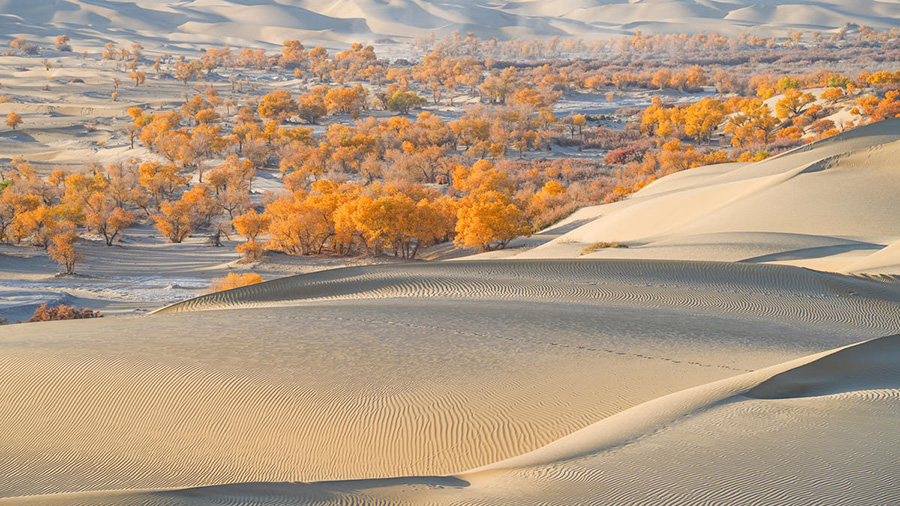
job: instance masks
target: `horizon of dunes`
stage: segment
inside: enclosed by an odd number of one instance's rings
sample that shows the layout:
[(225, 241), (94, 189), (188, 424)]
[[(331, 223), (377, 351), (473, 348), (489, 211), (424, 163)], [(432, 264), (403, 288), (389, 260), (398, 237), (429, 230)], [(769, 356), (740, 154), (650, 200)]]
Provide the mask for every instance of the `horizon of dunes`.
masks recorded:
[(520, 0), (498, 3), (485, 0), (456, 0), (440, 2), (429, 0), (339, 0), (274, 0), (249, 2), (245, 0), (163, 2), (158, 0), (0, 0), (0, 28), (11, 36), (51, 38), (66, 32), (74, 39), (100, 45), (109, 40), (135, 42), (157, 48), (221, 45), (266, 47), (297, 38), (323, 43), (387, 40), (404, 43), (416, 38), (472, 32), (481, 37), (507, 39), (563, 37), (593, 38), (635, 33), (684, 33), (715, 32), (728, 35), (751, 32), (756, 36), (785, 36), (791, 30), (834, 32), (848, 23), (886, 29), (900, 26), (900, 3), (870, 0), (856, 1), (841, 0), (777, 2), (674, 0), (592, 0), (539, 2)]

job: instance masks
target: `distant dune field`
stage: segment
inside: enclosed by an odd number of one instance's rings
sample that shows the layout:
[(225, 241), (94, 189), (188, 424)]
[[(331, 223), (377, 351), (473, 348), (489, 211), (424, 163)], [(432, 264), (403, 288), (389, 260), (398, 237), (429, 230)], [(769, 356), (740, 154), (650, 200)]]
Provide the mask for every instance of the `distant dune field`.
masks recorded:
[(281, 279), (175, 304), (151, 316), (8, 326), (0, 329), (0, 426), (5, 428), (0, 440), (1, 504), (185, 504), (404, 503), (471, 504), (705, 500), (720, 501), (888, 503), (900, 499), (893, 486), (896, 445), (898, 341), (891, 336), (832, 353), (834, 348), (900, 332), (900, 292), (895, 284), (777, 265), (605, 260), (539, 260), (435, 263), (347, 268)]
[(98, 46), (109, 40), (139, 42), (149, 47), (203, 47), (208, 45), (263, 46), (298, 38), (307, 41), (343, 43), (389, 38), (401, 43), (413, 38), (442, 37), (456, 31), (464, 35), (470, 31), (483, 38), (532, 38), (578, 36), (593, 38), (609, 35), (630, 34), (638, 30), (645, 33), (714, 32), (730, 35), (748, 32), (755, 36), (786, 36), (789, 30), (832, 32), (849, 23), (883, 29), (897, 27), (900, 19), (900, 3), (874, 0), (855, 1), (843, 0), (776, 2), (673, 0), (570, 0), (493, 2), (485, 0), (455, 0), (440, 2), (428, 0), (272, 0), (264, 2), (195, 0), (172, 2), (149, 0), (0, 0), (0, 26), (3, 34), (50, 38), (64, 32), (81, 41), (92, 41)]

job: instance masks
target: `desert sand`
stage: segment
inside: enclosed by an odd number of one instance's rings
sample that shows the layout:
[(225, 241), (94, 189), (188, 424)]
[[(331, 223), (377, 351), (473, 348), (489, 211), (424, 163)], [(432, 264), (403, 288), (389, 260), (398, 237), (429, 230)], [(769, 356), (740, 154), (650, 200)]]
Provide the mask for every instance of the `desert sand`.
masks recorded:
[[(565, 221), (510, 250), (486, 254), (482, 258), (608, 258), (724, 261), (748, 263), (776, 263), (844, 273), (900, 274), (900, 225), (894, 218), (900, 210), (895, 196), (900, 189), (896, 163), (900, 148), (900, 120), (895, 119), (858, 128), (759, 162), (723, 164), (684, 171), (655, 181), (625, 201), (582, 209)], [(597, 242), (624, 243), (628, 248), (601, 248), (585, 254), (585, 248)]]
[[(890, 504), (900, 501), (896, 472), (900, 379), (900, 285), (897, 278), (896, 171), (897, 121), (888, 121), (848, 132), (762, 162), (700, 168), (660, 179), (624, 202), (584, 209), (499, 259), (495, 254), (451, 261), (357, 266), (303, 274), (177, 302), (148, 315), (0, 327), (0, 504), (582, 504), (639, 503)], [(232, 252), (198, 261), (210, 248), (188, 243), (162, 274), (198, 278), (227, 268)], [(147, 269), (153, 242), (130, 245), (131, 259), (117, 266), (96, 263), (97, 274), (114, 278)], [(14, 259), (20, 283), (41, 275), (36, 258)], [(615, 239), (631, 245), (580, 255), (585, 245)]]
[(439, 2), (428, 0), (357, 1), (277, 0), (263, 3), (234, 0), (166, 2), (153, 0), (1, 0), (0, 5), (0, 28), (4, 33), (51, 39), (63, 28), (72, 38), (99, 46), (108, 41), (141, 43), (154, 48), (183, 49), (223, 45), (261, 47), (281, 44), (283, 40), (297, 38), (324, 45), (362, 41), (385, 40), (408, 42), (415, 38), (442, 37), (456, 31), (464, 35), (471, 31), (480, 37), (505, 39), (578, 36), (591, 38), (634, 33), (680, 33), (715, 32), (727, 35), (749, 32), (756, 36), (785, 36), (789, 30), (832, 32), (849, 23), (883, 29), (898, 27), (900, 8), (895, 2), (868, 0), (851, 2), (843, 0), (775, 2), (673, 0), (555, 0), (547, 2), (516, 0), (505, 2), (458, 0)]
[(866, 340), (900, 333), (900, 293), (893, 283), (777, 265), (583, 259), (579, 260), (475, 261), (346, 268), (291, 277), (202, 297), (165, 308), (150, 316), (21, 325), (2, 328), (1, 425), (5, 428), (0, 463), (3, 481), (0, 504), (387, 503), (563, 503), (653, 501), (888, 503), (900, 499), (893, 483), (897, 430), (897, 337)]
[[(116, 318), (1, 326), (0, 335), (0, 505), (376, 504), (900, 504), (900, 423), (900, 177), (900, 120), (890, 120), (849, 131), (757, 163), (733, 163), (687, 170), (658, 180), (623, 201), (579, 210), (565, 220), (502, 251), (444, 261), (446, 248), (427, 252), (428, 262), (319, 258), (298, 260), (274, 254), (253, 269), (271, 281), (200, 297), (211, 279), (237, 269), (236, 237), (215, 249), (199, 235), (173, 247), (145, 224), (128, 230), (124, 241), (110, 249), (89, 237), (78, 246), (89, 253), (77, 276), (55, 277), (53, 264), (39, 248), (0, 246), (0, 314), (23, 320), (42, 302), (92, 307)], [(883, 1), (755, 2), (560, 0), (545, 2), (431, 1), (211, 0), (0, 0), (0, 30), (46, 43), (65, 31), (79, 51), (111, 41), (143, 43), (154, 54), (214, 46), (266, 47), (299, 37), (308, 45), (391, 39), (401, 43), (457, 31), (502, 38), (711, 31), (769, 36), (793, 29), (835, 31), (847, 22), (887, 28), (900, 26), (900, 3)], [(3, 161), (22, 154), (44, 175), (57, 166), (68, 168), (154, 156), (144, 147), (129, 148), (123, 126), (129, 106), (157, 110), (178, 106), (187, 87), (173, 80), (159, 81), (150, 92), (123, 84), (111, 101), (115, 62), (56, 58), (48, 71), (28, 57), (2, 56), (0, 64), (3, 93), (19, 100), (0, 104), (0, 115), (16, 110), (26, 120), (21, 129), (0, 132)], [(254, 93), (301, 85), (280, 73), (269, 81), (254, 75)], [(254, 180), (254, 200), (282, 184), (270, 169)], [(603, 112), (596, 103), (568, 102), (566, 111)], [(626, 98), (643, 105), (651, 95), (642, 91)], [(604, 241), (628, 247), (585, 249)]]
[[(146, 315), (0, 327), (0, 476), (0, 504), (582, 504), (641, 503), (888, 504), (900, 501), (896, 480), (900, 379), (900, 285), (897, 278), (896, 171), (897, 121), (889, 121), (853, 130), (762, 162), (698, 168), (663, 178), (622, 202), (582, 210), (498, 259), (496, 253), (451, 261), (356, 266), (303, 274), (177, 302)], [(227, 268), (232, 253), (208, 256), (210, 249), (195, 241), (165, 267), (163, 276), (200, 278)], [(148, 268), (154, 242), (134, 242), (128, 262), (95, 266), (97, 276), (119, 277)], [(13, 268), (21, 284), (41, 277), (36, 258), (21, 258)], [(615, 239), (631, 245), (580, 255), (585, 245)]]

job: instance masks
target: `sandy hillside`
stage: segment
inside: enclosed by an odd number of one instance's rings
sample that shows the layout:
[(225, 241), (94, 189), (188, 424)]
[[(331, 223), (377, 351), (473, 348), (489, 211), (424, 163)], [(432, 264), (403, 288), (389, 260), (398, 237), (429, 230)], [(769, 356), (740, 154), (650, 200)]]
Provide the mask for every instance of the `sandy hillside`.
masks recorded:
[[(724, 500), (834, 498), (877, 503), (898, 499), (896, 489), (864, 483), (847, 490), (847, 479), (892, 480), (896, 433), (897, 339), (882, 339), (824, 358), (814, 354), (900, 331), (898, 285), (783, 266), (690, 262), (571, 260), (457, 262), (347, 268), (287, 278), (179, 303), (150, 316), (0, 327), (0, 426), (4, 427), (0, 450), (0, 504), (180, 504), (224, 501), (251, 504), (360, 501), (461, 503), (582, 502), (589, 496), (598, 500), (706, 498)], [(284, 483), (374, 479), (305, 485)], [(668, 466), (655, 465), (662, 451)], [(848, 439), (849, 426), (863, 429)], [(751, 474), (762, 465), (769, 474)]]
[[(520, 258), (612, 258), (726, 261), (752, 263), (780, 263), (830, 271), (887, 274), (900, 274), (900, 256), (896, 244), (900, 237), (900, 224), (894, 218), (900, 210), (895, 196), (900, 189), (896, 160), (900, 154), (900, 119), (865, 126), (760, 162), (725, 164), (688, 170), (662, 178), (621, 202), (585, 209), (540, 236), (552, 241), (531, 240), (537, 247), (492, 254)], [(594, 243), (624, 243), (628, 248), (600, 248), (588, 253), (584, 250)]]
[(209, 44), (243, 46), (278, 44), (288, 38), (301, 38), (307, 41), (342, 42), (390, 38), (399, 41), (471, 31), (484, 38), (546, 37), (571, 35), (593, 37), (634, 32), (663, 33), (713, 31), (733, 36), (748, 30), (757, 36), (786, 35), (788, 29), (833, 31), (849, 23), (883, 29), (899, 26), (900, 8), (896, 2), (843, 0), (776, 2), (674, 0), (592, 0), (535, 2), (522, 0), (498, 3), (485, 0), (457, 0), (438, 2), (427, 0), (339, 0), (273, 0), (265, 2), (195, 0), (172, 2), (149, 0), (0, 0), (0, 28), (4, 34), (52, 39), (62, 31), (79, 40), (89, 40), (102, 44), (109, 40), (142, 42), (148, 47), (202, 47)]

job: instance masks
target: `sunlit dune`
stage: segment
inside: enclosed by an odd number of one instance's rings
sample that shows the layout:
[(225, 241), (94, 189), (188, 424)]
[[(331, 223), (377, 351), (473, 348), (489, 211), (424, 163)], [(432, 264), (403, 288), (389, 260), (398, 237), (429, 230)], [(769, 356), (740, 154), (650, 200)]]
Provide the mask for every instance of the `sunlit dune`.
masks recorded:
[(770, 2), (685, 0), (0, 0), (0, 505), (536, 505), (701, 504), (900, 505), (900, 96), (900, 0)]

